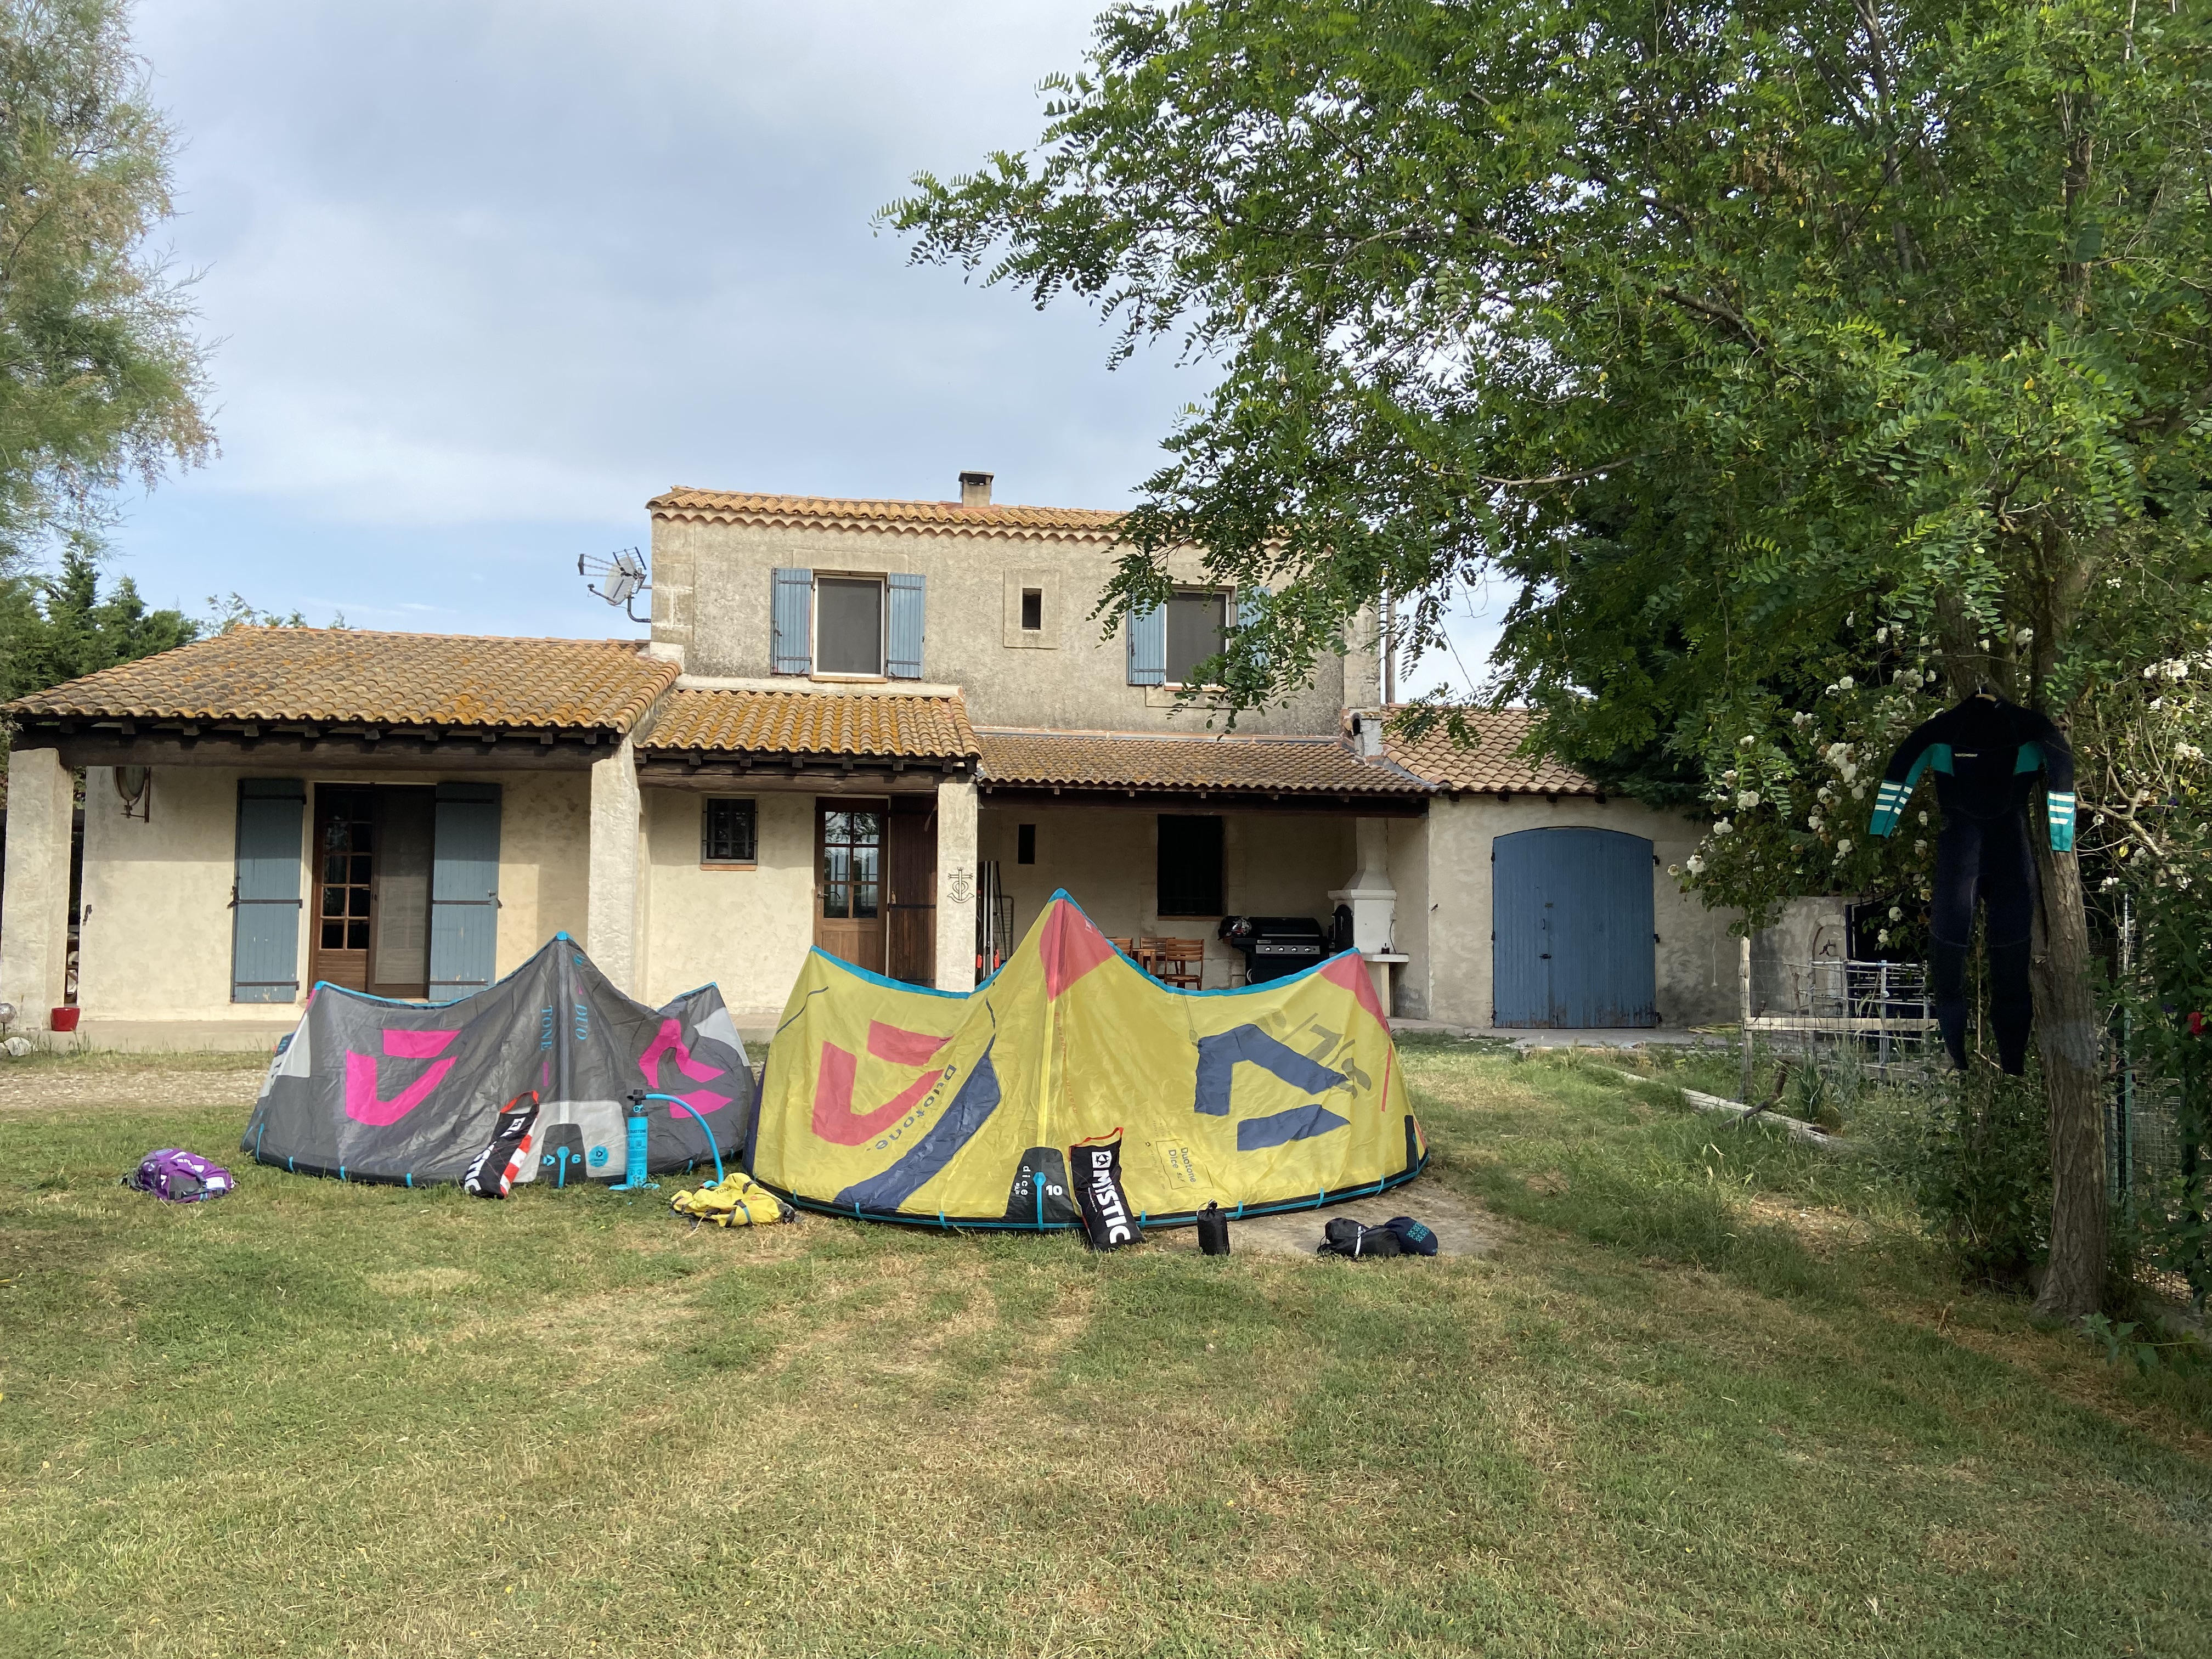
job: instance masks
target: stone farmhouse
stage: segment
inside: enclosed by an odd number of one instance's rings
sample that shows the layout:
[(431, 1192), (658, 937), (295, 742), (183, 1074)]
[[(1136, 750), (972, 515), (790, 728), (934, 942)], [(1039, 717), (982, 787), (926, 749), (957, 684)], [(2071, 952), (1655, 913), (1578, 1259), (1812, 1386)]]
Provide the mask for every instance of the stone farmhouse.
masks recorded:
[(1252, 963), (1220, 931), (1228, 916), (1306, 917), (1351, 933), (1395, 1013), (1473, 1027), (1680, 1025), (1730, 1017), (1738, 991), (1729, 919), (1681, 895), (1664, 868), (1692, 850), (1697, 827), (1515, 755), (1525, 715), (1483, 714), (1479, 749), (1387, 733), (1373, 649), (1324, 661), (1301, 697), (1220, 732), (1178, 694), (1239, 617), (1240, 598), (1188, 558), (1167, 605), (1104, 638), (1091, 614), (1113, 565), (1115, 514), (994, 504), (989, 474), (963, 473), (957, 501), (842, 501), (677, 488), (652, 500), (650, 641), (473, 637), (305, 629), (241, 629), (15, 702), (0, 931), (0, 990), (34, 1030), (69, 1006), (90, 1042), (131, 1047), (258, 1042), (289, 1026), (315, 983), (439, 1001), (481, 989), (564, 930), (630, 993), (655, 1004), (712, 979), (745, 1030), (769, 1029), (811, 946), (894, 980), (956, 993), (973, 988), (1062, 886), (1113, 936), (1198, 940), (1180, 976), (1202, 992), (1241, 985)]

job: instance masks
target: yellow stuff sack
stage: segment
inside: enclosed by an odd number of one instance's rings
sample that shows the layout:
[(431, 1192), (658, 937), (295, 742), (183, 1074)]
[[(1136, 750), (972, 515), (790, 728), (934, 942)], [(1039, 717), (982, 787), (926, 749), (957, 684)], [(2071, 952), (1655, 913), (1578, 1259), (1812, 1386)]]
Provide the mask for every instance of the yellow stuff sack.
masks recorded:
[(672, 1208), (677, 1213), (724, 1227), (769, 1224), (788, 1218), (786, 1208), (773, 1194), (742, 1174), (732, 1173), (718, 1182), (709, 1182), (696, 1191), (679, 1192), (672, 1201)]

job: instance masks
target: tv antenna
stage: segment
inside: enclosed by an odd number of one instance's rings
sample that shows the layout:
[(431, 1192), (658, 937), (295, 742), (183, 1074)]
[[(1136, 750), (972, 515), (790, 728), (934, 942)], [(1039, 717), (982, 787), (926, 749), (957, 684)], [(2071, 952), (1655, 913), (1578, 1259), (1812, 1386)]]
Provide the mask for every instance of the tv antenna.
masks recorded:
[(635, 594), (650, 591), (651, 585), (647, 562), (639, 550), (634, 547), (603, 557), (579, 556), (578, 574), (598, 580), (587, 583), (587, 590), (611, 605), (621, 605), (633, 623), (650, 623), (651, 617), (637, 618), (630, 606)]

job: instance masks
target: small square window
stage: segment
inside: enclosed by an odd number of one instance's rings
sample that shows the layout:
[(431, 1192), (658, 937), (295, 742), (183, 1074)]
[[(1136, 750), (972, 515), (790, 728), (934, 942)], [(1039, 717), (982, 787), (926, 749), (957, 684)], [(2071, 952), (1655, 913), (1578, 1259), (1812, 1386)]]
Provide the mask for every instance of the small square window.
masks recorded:
[(702, 862), (710, 864), (750, 864), (757, 861), (757, 803), (750, 799), (708, 798), (703, 807)]
[(1020, 865), (1034, 865), (1036, 860), (1036, 826), (1033, 823), (1022, 823), (1018, 826), (1018, 841), (1017, 862)]
[(1031, 632), (1041, 631), (1042, 627), (1042, 593), (1041, 589), (1024, 588), (1021, 596), (1021, 627), (1024, 631)]

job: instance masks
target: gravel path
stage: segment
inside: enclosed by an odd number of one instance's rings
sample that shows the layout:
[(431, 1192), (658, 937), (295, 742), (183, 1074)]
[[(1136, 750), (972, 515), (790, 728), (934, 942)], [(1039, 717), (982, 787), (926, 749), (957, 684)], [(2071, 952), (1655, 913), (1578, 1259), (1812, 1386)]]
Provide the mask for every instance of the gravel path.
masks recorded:
[(97, 1055), (82, 1059), (36, 1057), (18, 1062), (0, 1061), (0, 1112), (122, 1105), (250, 1105), (257, 1095), (267, 1063), (258, 1057), (191, 1057), (172, 1060), (157, 1057)]

